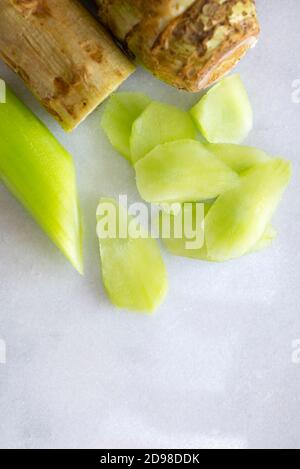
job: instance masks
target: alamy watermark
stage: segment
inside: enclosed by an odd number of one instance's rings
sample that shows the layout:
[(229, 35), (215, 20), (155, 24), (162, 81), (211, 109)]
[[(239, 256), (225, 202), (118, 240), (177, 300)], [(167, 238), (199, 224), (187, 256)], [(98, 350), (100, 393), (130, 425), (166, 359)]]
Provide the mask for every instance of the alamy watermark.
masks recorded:
[(2, 339), (0, 339), (0, 365), (2, 365), (6, 364), (6, 342)]
[(292, 91), (291, 100), (292, 98), (292, 103), (296, 104), (300, 104), (300, 79), (295, 79), (292, 83), (293, 93)]
[(1, 78), (0, 80), (0, 104), (6, 102), (6, 87), (5, 83)]
[(193, 203), (174, 203), (148, 206), (147, 204), (140, 202), (128, 205), (128, 200), (126, 195), (119, 195), (118, 206), (114, 200), (106, 199), (99, 204), (97, 211), (97, 234), (100, 239), (124, 239), (128, 238), (135, 239), (141, 238), (166, 239), (178, 239), (183, 240), (185, 249), (193, 250), (202, 248), (204, 244), (204, 204), (199, 202)]

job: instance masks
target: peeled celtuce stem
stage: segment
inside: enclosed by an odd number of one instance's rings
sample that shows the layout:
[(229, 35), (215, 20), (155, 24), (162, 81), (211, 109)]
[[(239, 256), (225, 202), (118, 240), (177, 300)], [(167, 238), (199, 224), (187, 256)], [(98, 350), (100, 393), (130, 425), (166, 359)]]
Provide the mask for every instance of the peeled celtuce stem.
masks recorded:
[(134, 71), (134, 67), (126, 57), (118, 48), (103, 28), (76, 0), (0, 0), (0, 57), (15, 71), (21, 76), (31, 90), (48, 111), (56, 118), (65, 130), (71, 130), (75, 127)]
[(74, 164), (71, 156), (59, 143), (49, 131), (33, 114), (11, 91), (6, 89), (6, 103), (0, 104), (0, 178), (16, 198), (20, 201), (50, 238), (65, 255), (79, 272), (83, 272), (81, 225), (78, 203), (76, 181)]
[(259, 32), (259, 27), (254, 0), (102, 0), (96, 0), (99, 7), (99, 15), (101, 20), (136, 56), (139, 60), (159, 78), (179, 88), (195, 92), (206, 87), (216, 81), (236, 65), (241, 58), (256, 42)]

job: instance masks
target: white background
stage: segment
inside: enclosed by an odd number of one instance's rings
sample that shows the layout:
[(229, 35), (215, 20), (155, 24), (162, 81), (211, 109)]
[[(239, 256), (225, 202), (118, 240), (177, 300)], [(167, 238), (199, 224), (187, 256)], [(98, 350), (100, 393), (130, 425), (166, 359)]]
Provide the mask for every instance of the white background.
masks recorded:
[[(300, 447), (300, 364), (292, 364), (292, 342), (300, 337), (300, 224), (300, 185), (299, 181), (300, 139), (300, 105), (292, 102), (292, 82), (300, 77), (300, 0), (259, 0), (258, 5), (262, 29), (261, 38), (257, 46), (237, 68), (249, 90), (255, 113), (255, 127), (247, 142), (262, 148), (271, 154), (283, 155), (293, 161), (294, 179), (273, 222), (280, 234), (273, 248), (220, 266), (173, 257), (163, 252), (169, 273), (170, 289), (168, 298), (155, 316), (151, 317), (116, 310), (108, 301), (101, 283), (98, 248), (95, 232), (95, 209), (100, 196), (115, 196), (128, 193), (131, 202), (139, 200), (135, 187), (133, 170), (109, 145), (99, 126), (102, 109), (97, 110), (73, 135), (66, 135), (36, 102), (19, 79), (0, 63), (0, 74), (43, 120), (74, 156), (77, 167), (81, 202), (84, 214), (86, 275), (81, 278), (6, 190), (0, 185), (0, 339), (5, 340), (7, 349), (7, 365), (0, 365), (0, 446), (30, 448), (59, 447), (118, 448), (156, 447), (207, 448)], [(147, 92), (150, 96), (188, 108), (198, 97), (174, 90), (140, 70), (121, 88)]]

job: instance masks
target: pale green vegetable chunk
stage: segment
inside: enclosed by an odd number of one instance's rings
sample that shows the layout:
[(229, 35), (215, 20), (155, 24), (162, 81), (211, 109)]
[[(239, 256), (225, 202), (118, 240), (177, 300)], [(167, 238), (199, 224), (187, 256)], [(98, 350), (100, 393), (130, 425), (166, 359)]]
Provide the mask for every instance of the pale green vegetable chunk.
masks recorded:
[[(126, 309), (143, 312), (151, 312), (157, 309), (165, 297), (168, 287), (167, 275), (165, 266), (156, 240), (149, 237), (147, 232), (137, 224), (135, 219), (131, 217), (126, 213), (125, 209), (118, 205), (114, 199), (101, 199), (97, 212), (97, 232), (99, 238), (103, 280), (108, 295), (115, 306)], [(137, 227), (140, 237), (133, 233)], [(118, 217), (114, 229), (112, 225)]]
[(201, 99), (190, 111), (200, 131), (209, 143), (241, 143), (247, 136), (252, 129), (253, 125), (253, 113), (247, 92), (239, 75), (232, 75), (222, 80), (210, 89)]
[(50, 132), (18, 98), (7, 87), (6, 103), (0, 105), (0, 174), (3, 181), (11, 192), (25, 207), (49, 237), (65, 255), (77, 270), (82, 274), (83, 268), (81, 222), (77, 193), (75, 170), (73, 161), (69, 153), (64, 149)]
[(212, 153), (213, 153), (233, 170), (238, 173), (245, 171), (256, 165), (270, 160), (271, 158), (263, 151), (253, 147), (236, 145), (234, 144), (205, 144), (206, 148)]
[[(163, 243), (170, 253), (177, 256), (201, 260), (205, 261), (214, 262), (215, 260), (208, 256), (204, 237), (202, 245), (197, 246), (197, 237), (201, 240), (200, 233), (205, 231), (205, 217), (203, 226), (199, 226), (200, 223), (203, 223), (203, 219), (196, 213), (195, 202), (192, 205), (192, 216), (185, 216), (185, 209), (181, 208), (183, 212), (176, 213), (176, 215), (163, 212), (160, 213), (160, 227), (162, 233), (162, 223), (166, 226), (170, 223), (171, 229), (171, 236), (167, 237), (162, 237)], [(277, 235), (276, 231), (272, 225), (268, 225), (262, 237), (249, 251), (249, 253), (259, 251), (266, 248), (270, 245)], [(212, 202), (204, 204), (204, 216), (206, 216), (213, 204)], [(175, 236), (175, 229), (180, 223), (182, 226), (182, 236)], [(192, 225), (192, 229), (186, 231), (186, 223), (190, 223)], [(190, 236), (191, 233), (195, 233), (193, 237)], [(189, 236), (185, 235), (188, 231)]]
[(101, 123), (103, 129), (114, 148), (120, 152), (124, 157), (131, 161), (130, 138), (133, 123), (152, 101), (145, 95), (141, 93), (127, 92), (119, 92), (110, 97), (104, 112)]
[(157, 147), (135, 165), (137, 186), (140, 194), (143, 199), (149, 202), (157, 203), (168, 202), (183, 202), (203, 200), (214, 198), (233, 187), (239, 183), (239, 176), (215, 156), (207, 151), (203, 144), (199, 142), (191, 140), (182, 140), (180, 141), (164, 144)]
[(195, 139), (197, 131), (189, 114), (173, 106), (157, 102), (152, 102), (134, 123), (132, 128), (131, 141), (131, 152), (133, 162), (136, 162), (157, 146), (161, 144), (184, 139)]
[(290, 163), (277, 159), (256, 166), (242, 175), (240, 185), (220, 196), (210, 210), (206, 218), (205, 229), (206, 244), (209, 257), (219, 261), (223, 261), (239, 257), (247, 253), (262, 237), (280, 201), (291, 176)]

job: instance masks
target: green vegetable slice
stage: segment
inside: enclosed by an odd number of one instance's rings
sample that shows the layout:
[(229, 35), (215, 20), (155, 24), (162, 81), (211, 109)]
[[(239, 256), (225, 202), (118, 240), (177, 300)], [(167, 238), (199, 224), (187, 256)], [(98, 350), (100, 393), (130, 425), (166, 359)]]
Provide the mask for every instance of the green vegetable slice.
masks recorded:
[(131, 150), (132, 158), (134, 163), (143, 157), (158, 145), (183, 139), (194, 139), (196, 136), (196, 129), (192, 120), (188, 113), (181, 110), (173, 106), (157, 102), (152, 102), (134, 123), (132, 128), (131, 141)]
[[(195, 233), (195, 237), (193, 238), (186, 236), (184, 232), (181, 237), (175, 237), (173, 227), (182, 222), (183, 217), (182, 213), (172, 214), (170, 222), (168, 218), (168, 213), (162, 212), (160, 214), (160, 219), (161, 227), (164, 219), (164, 223), (170, 223), (171, 229), (171, 236), (162, 238), (164, 244), (168, 251), (174, 255), (177, 256), (212, 262), (216, 261), (214, 259), (208, 256), (205, 240), (205, 235), (202, 246), (191, 249), (191, 242), (195, 244), (196, 238), (196, 228), (199, 232), (203, 231), (203, 227), (197, 227), (195, 213), (195, 202), (192, 209), (193, 211), (193, 216), (188, 220), (192, 220), (192, 228)], [(272, 225), (268, 225), (262, 237), (249, 251), (249, 253), (260, 251), (268, 247), (276, 237), (277, 233)], [(213, 204), (214, 203), (204, 203), (204, 215), (206, 216)], [(205, 229), (205, 221), (204, 223), (204, 231)], [(202, 238), (198, 235), (200, 240)]]
[(234, 144), (205, 144), (206, 148), (212, 153), (214, 154), (226, 164), (233, 170), (238, 173), (241, 173), (249, 169), (257, 164), (269, 161), (271, 158), (263, 151), (253, 147), (236, 145)]
[(101, 123), (103, 129), (114, 148), (120, 152), (125, 158), (131, 161), (130, 138), (133, 123), (152, 101), (145, 95), (141, 93), (129, 92), (120, 92), (112, 95), (109, 99), (104, 112)]
[(207, 215), (205, 227), (206, 244), (209, 257), (219, 261), (223, 261), (239, 257), (247, 253), (262, 237), (267, 227), (289, 181), (291, 173), (290, 163), (279, 159), (275, 159), (257, 166), (243, 174), (240, 185), (219, 197)]
[[(97, 209), (97, 232), (99, 237), (103, 279), (106, 290), (113, 304), (118, 307), (141, 312), (152, 312), (158, 307), (166, 295), (168, 284), (166, 269), (156, 240), (152, 239), (140, 226), (136, 224), (136, 220), (128, 215), (123, 207), (119, 206), (114, 199), (108, 199), (102, 198)], [(132, 226), (137, 227), (142, 236), (136, 237), (129, 231)], [(116, 215), (117, 219), (116, 228), (109, 232), (108, 227)], [(120, 226), (129, 227), (124, 229), (125, 236), (121, 236), (119, 230)], [(113, 218), (108, 218), (110, 214)]]
[(135, 165), (137, 187), (142, 198), (148, 202), (159, 203), (176, 201), (177, 202), (184, 202), (202, 200), (214, 198), (220, 194), (230, 189), (239, 183), (239, 176), (215, 156), (207, 151), (203, 144), (199, 142), (191, 140), (182, 140), (180, 141), (159, 145)]
[(20, 201), (50, 238), (65, 255), (79, 272), (83, 272), (81, 221), (78, 203), (75, 171), (72, 158), (49, 131), (19, 99), (7, 87), (6, 104), (0, 104), (0, 174), (3, 181), (16, 198)]
[[(161, 210), (159, 214), (159, 221), (160, 235), (164, 244), (168, 251), (177, 256), (187, 257), (196, 259), (207, 260), (207, 256), (204, 237), (204, 227), (203, 223), (212, 203), (208, 202), (202, 205), (198, 205), (199, 209), (197, 213), (197, 204), (193, 203), (183, 204), (180, 210), (175, 213), (171, 210)], [(178, 231), (178, 227), (181, 227), (182, 232)], [(170, 231), (168, 230), (168, 226), (170, 226)], [(188, 230), (189, 236), (187, 236), (187, 231)], [(163, 235), (165, 231), (166, 236)]]
[(209, 143), (241, 143), (247, 136), (252, 129), (253, 125), (253, 113), (247, 92), (239, 75), (232, 75), (222, 80), (210, 89), (204, 97), (190, 111), (200, 131)]

